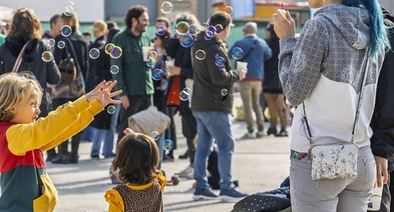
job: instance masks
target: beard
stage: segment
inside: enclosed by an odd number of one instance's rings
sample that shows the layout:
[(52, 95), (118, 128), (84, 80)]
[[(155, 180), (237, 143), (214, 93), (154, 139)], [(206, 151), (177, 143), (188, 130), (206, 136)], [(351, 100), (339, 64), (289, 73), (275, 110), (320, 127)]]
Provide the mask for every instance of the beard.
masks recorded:
[(138, 25), (136, 27), (137, 31), (141, 33), (145, 32), (146, 30), (146, 26), (145, 26), (138, 21)]

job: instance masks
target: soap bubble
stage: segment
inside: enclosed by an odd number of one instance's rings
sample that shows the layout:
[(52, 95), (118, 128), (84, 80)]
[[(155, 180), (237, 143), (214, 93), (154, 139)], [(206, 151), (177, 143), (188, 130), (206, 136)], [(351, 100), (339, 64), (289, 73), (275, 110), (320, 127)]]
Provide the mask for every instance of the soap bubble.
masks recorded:
[(116, 59), (120, 58), (122, 54), (122, 49), (120, 47), (116, 46), (112, 49), (112, 50), (110, 54), (111, 58)]
[(73, 5), (66, 5), (64, 8), (63, 14), (66, 16), (72, 16), (74, 12), (74, 10)]
[(112, 65), (110, 68), (110, 73), (114, 75), (119, 73), (119, 67), (116, 65)]
[(187, 88), (185, 88), (181, 91), (179, 96), (180, 98), (180, 100), (184, 101), (188, 101), (190, 98), (191, 93), (191, 89), (186, 87)]
[(188, 48), (192, 46), (193, 44), (193, 39), (192, 35), (191, 35), (188, 33), (184, 35), (180, 38), (180, 42), (181, 46), (185, 47), (183, 48)]
[(164, 150), (169, 151), (173, 149), (174, 147), (174, 143), (173, 141), (169, 139), (165, 139), (164, 141), (163, 148)]
[(232, 15), (234, 10), (233, 9), (231, 6), (226, 6), (224, 10), (225, 12), (226, 13), (230, 15)]
[(200, 29), (195, 25), (190, 25), (188, 33), (191, 35), (197, 35), (200, 31)]
[(100, 52), (97, 48), (93, 48), (89, 50), (89, 57), (92, 59), (96, 59), (100, 56)]
[(156, 131), (154, 131), (151, 133), (151, 137), (155, 140), (158, 140), (160, 135), (160, 133)]
[(176, 27), (176, 33), (179, 35), (184, 35), (188, 32), (190, 27), (188, 23), (184, 21), (179, 21), (181, 22), (177, 23), (175, 29)]
[(156, 69), (152, 70), (152, 79), (156, 81), (157, 81), (161, 80), (164, 76), (164, 74), (163, 70), (159, 69)]
[(215, 27), (211, 25), (209, 25), (206, 29), (206, 31), (209, 31), (213, 33), (214, 35), (216, 32), (216, 27)]
[(72, 33), (72, 28), (70, 26), (66, 25), (64, 25), (63, 27), (62, 25), (61, 31), (61, 35), (65, 37), (69, 37)]
[(234, 47), (233, 49), (232, 47), (231, 54), (232, 58), (236, 60), (239, 60), (243, 58), (243, 53), (244, 53), (242, 49), (239, 47)]
[(221, 92), (222, 97), (223, 96), (227, 96), (228, 94), (228, 90), (226, 89), (222, 89)]
[(195, 53), (195, 57), (198, 61), (199, 59), (200, 61), (205, 59), (206, 57), (206, 52), (204, 50), (200, 49), (196, 51)]
[(107, 107), (107, 113), (110, 114), (114, 114), (116, 111), (116, 107), (112, 105), (111, 105)]
[(215, 59), (215, 65), (221, 68), (223, 68), (225, 65), (225, 58), (221, 56), (216, 56)]
[(162, 36), (166, 34), (165, 33), (168, 31), (163, 27), (159, 27), (156, 32), (157, 37), (158, 36)]
[(65, 46), (65, 42), (64, 41), (60, 41), (57, 43), (57, 47), (60, 49), (63, 49)]
[(53, 56), (51, 52), (49, 51), (44, 51), (41, 56), (41, 57), (44, 62), (49, 62), (53, 60)]
[(208, 26), (206, 30), (204, 38), (206, 39), (204, 40), (211, 40), (216, 34), (216, 28), (212, 26)]
[(165, 14), (167, 14), (171, 13), (173, 8), (173, 4), (169, 1), (165, 1), (161, 4), (160, 9), (161, 7), (161, 12)]
[(104, 50), (105, 48), (105, 53), (107, 54), (111, 54), (112, 50), (114, 49), (115, 45), (111, 43), (109, 43), (105, 45)]
[(48, 46), (50, 47), (54, 47), (55, 43), (56, 43), (54, 39), (53, 38), (49, 38), (51, 39), (48, 39)]
[(216, 26), (215, 24), (215, 32), (218, 33), (222, 32), (223, 28), (224, 29), (222, 25), (221, 24), (217, 24)]

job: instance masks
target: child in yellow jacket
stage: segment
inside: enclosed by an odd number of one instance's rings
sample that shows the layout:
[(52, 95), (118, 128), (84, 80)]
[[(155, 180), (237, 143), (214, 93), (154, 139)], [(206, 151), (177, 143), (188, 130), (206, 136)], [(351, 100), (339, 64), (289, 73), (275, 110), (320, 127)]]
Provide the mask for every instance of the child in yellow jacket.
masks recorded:
[(112, 82), (101, 82), (95, 89), (73, 102), (68, 103), (59, 107), (54, 111), (49, 113), (47, 117), (38, 119), (40, 103), (42, 96), (42, 89), (37, 81), (33, 78), (35, 77), (12, 73), (0, 75), (0, 172), (1, 176), (0, 183), (2, 192), (0, 195), (0, 211), (15, 212), (33, 211), (42, 212), (48, 212), (53, 211), (57, 201), (57, 192), (47, 174), (42, 152), (57, 146), (63, 141), (79, 132), (89, 125), (95, 115), (102, 111), (105, 106), (109, 104), (119, 104), (120, 102), (111, 98), (123, 92), (121, 91), (112, 92), (113, 87), (116, 85), (116, 81)]
[(124, 132), (126, 136), (122, 138), (118, 145), (116, 157), (113, 164), (114, 169), (119, 171), (120, 180), (125, 183), (108, 190), (105, 195), (106, 200), (109, 204), (109, 212), (159, 212), (163, 211), (162, 193), (166, 185), (166, 180), (162, 172), (156, 169), (159, 161), (159, 150), (155, 141), (150, 137), (144, 134), (132, 132), (128, 127)]

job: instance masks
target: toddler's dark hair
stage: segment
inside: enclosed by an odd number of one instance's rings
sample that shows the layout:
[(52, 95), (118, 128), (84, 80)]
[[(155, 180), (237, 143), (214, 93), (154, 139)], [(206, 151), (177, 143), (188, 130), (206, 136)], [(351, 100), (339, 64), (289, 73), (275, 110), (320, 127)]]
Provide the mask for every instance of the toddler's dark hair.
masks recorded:
[(139, 185), (149, 183), (153, 178), (155, 173), (159, 158), (159, 150), (156, 143), (151, 137), (144, 134), (138, 133), (131, 133), (122, 138), (118, 145), (116, 157), (114, 163), (114, 170), (119, 170), (119, 174), (120, 180), (126, 183), (135, 184)]

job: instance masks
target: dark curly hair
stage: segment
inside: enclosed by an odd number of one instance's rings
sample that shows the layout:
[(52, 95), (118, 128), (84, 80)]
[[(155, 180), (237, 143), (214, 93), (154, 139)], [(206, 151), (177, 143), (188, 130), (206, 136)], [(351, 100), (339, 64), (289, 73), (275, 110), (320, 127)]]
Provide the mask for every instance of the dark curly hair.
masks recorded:
[(122, 138), (118, 145), (117, 150), (116, 158), (115, 158), (113, 166), (115, 170), (119, 169), (119, 176), (120, 180), (126, 183), (141, 185), (150, 182), (154, 177), (157, 171), (156, 167), (159, 161), (159, 150), (154, 140), (150, 137), (144, 134), (138, 133), (131, 133)]
[(125, 23), (127, 27), (127, 28), (131, 29), (132, 27), (132, 18), (138, 19), (144, 12), (148, 12), (148, 9), (144, 6), (140, 5), (137, 5), (133, 6), (129, 9), (125, 19)]

